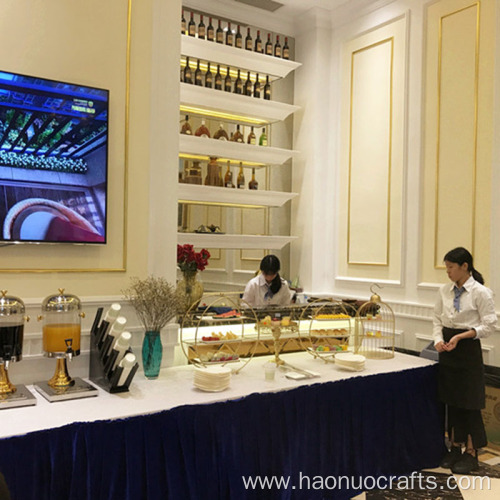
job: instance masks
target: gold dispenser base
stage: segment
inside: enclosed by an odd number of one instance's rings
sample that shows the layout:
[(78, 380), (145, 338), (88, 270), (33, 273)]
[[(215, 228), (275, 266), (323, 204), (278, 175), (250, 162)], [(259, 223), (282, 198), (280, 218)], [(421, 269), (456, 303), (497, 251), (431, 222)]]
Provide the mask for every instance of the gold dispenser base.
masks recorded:
[(67, 367), (67, 357), (58, 357), (55, 372), (52, 378), (48, 381), (48, 385), (54, 389), (58, 389), (63, 388), (74, 385), (74, 381), (69, 375)]
[(2, 395), (7, 394), (11, 394), (15, 392), (16, 392), (16, 387), (11, 383), (9, 379), (7, 369), (6, 371), (4, 363), (0, 363), (0, 394)]

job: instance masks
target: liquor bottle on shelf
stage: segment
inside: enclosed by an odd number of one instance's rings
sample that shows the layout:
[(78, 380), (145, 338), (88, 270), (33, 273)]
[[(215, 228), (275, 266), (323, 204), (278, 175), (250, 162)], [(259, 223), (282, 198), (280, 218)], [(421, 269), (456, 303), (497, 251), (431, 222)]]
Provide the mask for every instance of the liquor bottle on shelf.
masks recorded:
[(233, 46), (233, 33), (231, 28), (231, 24), (229, 21), (226, 33), (226, 39), (225, 41), (226, 45)]
[(183, 134), (188, 135), (192, 135), (192, 129), (190, 124), (188, 115), (185, 115), (185, 119), (182, 125), (180, 133)]
[(259, 138), (259, 145), (262, 146), (266, 146), (268, 145), (268, 141), (265, 127), (263, 127), (262, 130), (262, 132)]
[(285, 37), (285, 42), (283, 48), (282, 55), (283, 59), (289, 60), (290, 56), (289, 49), (288, 41), (288, 37)]
[(215, 83), (214, 88), (217, 90), (222, 90), (223, 86), (222, 80), (222, 76), (220, 72), (220, 65), (217, 65), (217, 72), (215, 76)]
[(205, 25), (203, 21), (203, 15), (200, 15), (200, 21), (198, 25), (198, 38), (201, 39), (205, 39), (206, 35), (206, 29)]
[(214, 28), (212, 24), (212, 17), (209, 17), (209, 22), (206, 33), (208, 42), (209, 41), (214, 41), (215, 39), (215, 32)]
[(243, 46), (243, 40), (240, 29), (240, 25), (238, 25), (237, 32), (235, 36), (235, 47), (238, 48), (242, 48)]
[(245, 49), (251, 51), (252, 49), (252, 39), (250, 29), (248, 26), (247, 31), (247, 35), (245, 39)]
[(188, 26), (188, 35), (191, 36), (195, 37), (196, 35), (196, 25), (194, 21), (194, 15), (192, 11), (190, 14), (190, 20)]
[(205, 74), (205, 87), (208, 88), (212, 88), (213, 86), (213, 75), (211, 71), (211, 64), (209, 61), (207, 64), (207, 70)]
[(255, 178), (255, 168), (252, 168), (252, 177), (250, 181), (248, 186), (250, 190), (258, 190), (258, 182)]
[(267, 41), (265, 45), (265, 54), (268, 55), (273, 55), (273, 47), (271, 39), (271, 35), (269, 32), (268, 35)]
[(232, 88), (232, 82), (230, 74), (230, 69), (228, 65), (224, 84), (224, 90), (227, 92), (231, 92)]
[(182, 10), (181, 25), (181, 34), (186, 34), (186, 20), (184, 16), (184, 10)]
[(195, 133), (195, 136), (200, 137), (206, 138), (210, 138), (210, 132), (208, 128), (206, 127), (205, 123), (205, 119), (202, 119), (201, 125), (198, 128)]
[(239, 172), (237, 178), (237, 188), (240, 189), (244, 189), (245, 187), (245, 179), (242, 162), (240, 162), (239, 165)]
[(251, 131), (249, 134), (247, 139), (247, 143), (252, 145), (256, 145), (256, 137), (253, 126), (251, 126)]
[(233, 188), (235, 187), (233, 183), (233, 175), (230, 169), (230, 162), (228, 159), (227, 164), (227, 168), (224, 179), (224, 186), (226, 187)]
[(191, 84), (193, 83), (192, 76), (192, 70), (191, 72), (189, 57), (186, 57), (186, 65), (184, 69), (183, 79), (184, 83), (188, 83)]
[(271, 86), (269, 80), (269, 75), (267, 75), (266, 79), (266, 83), (264, 86), (264, 99), (269, 100), (271, 99)]
[(280, 58), (282, 57), (282, 50), (281, 45), (279, 39), (279, 35), (277, 35), (276, 38), (276, 42), (274, 48), (274, 56)]
[(224, 34), (223, 30), (221, 26), (221, 21), (219, 18), (218, 23), (218, 27), (216, 31), (216, 42), (222, 44), (224, 43)]
[(204, 185), (213, 186), (218, 186), (219, 168), (216, 157), (210, 157), (210, 161), (207, 165), (207, 173), (204, 181)]
[(216, 185), (220, 187), (223, 187), (224, 183), (223, 184), (222, 169), (222, 165), (219, 165), (218, 168), (218, 174), (217, 183)]
[(219, 129), (216, 132), (213, 137), (213, 138), (217, 140), (221, 140), (228, 141), (229, 139), (227, 133), (224, 129), (224, 127), (223, 123), (220, 123)]
[(203, 74), (201, 69), (200, 66), (200, 61), (198, 58), (197, 63), (197, 67), (195, 71), (195, 76), (194, 81), (195, 85), (202, 86), (203, 84), (202, 78)]
[(235, 142), (242, 143), (244, 143), (244, 137), (240, 130), (240, 126), (241, 125), (237, 124), (236, 129), (235, 133), (234, 131), (233, 139), (231, 139)]
[(244, 95), (248, 96), (252, 96), (252, 89), (253, 85), (250, 77), (250, 73), (248, 70), (247, 74), (247, 78), (244, 85)]
[(260, 98), (261, 92), (261, 85), (259, 79), (259, 75), (257, 72), (256, 76), (256, 80), (254, 84), (253, 91), (253, 97), (258, 98)]
[(234, 92), (234, 93), (238, 94), (242, 94), (243, 92), (243, 83), (241, 79), (240, 73), (240, 69), (238, 69), (237, 77), (235, 81)]
[(262, 41), (260, 37), (260, 30), (257, 31), (257, 36), (255, 42), (254, 51), (258, 53), (263, 53), (263, 48)]

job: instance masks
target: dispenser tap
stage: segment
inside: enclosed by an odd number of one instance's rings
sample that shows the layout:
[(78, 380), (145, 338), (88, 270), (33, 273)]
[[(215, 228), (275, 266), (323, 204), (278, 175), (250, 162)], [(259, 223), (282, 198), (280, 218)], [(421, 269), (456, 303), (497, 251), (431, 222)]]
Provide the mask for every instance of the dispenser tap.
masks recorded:
[(66, 351), (66, 355), (71, 362), (72, 356), (74, 352), (72, 348), (72, 340), (70, 337), (69, 339), (65, 339), (65, 343), (67, 348)]

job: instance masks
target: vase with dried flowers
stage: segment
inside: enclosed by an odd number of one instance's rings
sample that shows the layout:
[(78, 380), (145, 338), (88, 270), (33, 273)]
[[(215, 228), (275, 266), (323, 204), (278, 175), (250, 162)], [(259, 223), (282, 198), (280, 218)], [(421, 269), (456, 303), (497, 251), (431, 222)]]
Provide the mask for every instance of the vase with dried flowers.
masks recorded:
[(208, 260), (210, 256), (209, 250), (203, 249), (199, 252), (194, 251), (193, 245), (187, 244), (181, 245), (177, 244), (177, 264), (183, 274), (183, 279), (179, 281), (177, 288), (178, 291), (186, 297), (186, 309), (196, 307), (200, 301), (203, 294), (203, 284), (198, 278), (198, 271), (203, 271), (208, 264)]
[(123, 293), (133, 306), (138, 317), (145, 329), (145, 334), (142, 347), (142, 359), (145, 376), (150, 379), (157, 378), (160, 370), (163, 350), (160, 333), (167, 323), (184, 309), (184, 297), (165, 278), (150, 276), (144, 279), (140, 279), (136, 277), (131, 278), (131, 284)]

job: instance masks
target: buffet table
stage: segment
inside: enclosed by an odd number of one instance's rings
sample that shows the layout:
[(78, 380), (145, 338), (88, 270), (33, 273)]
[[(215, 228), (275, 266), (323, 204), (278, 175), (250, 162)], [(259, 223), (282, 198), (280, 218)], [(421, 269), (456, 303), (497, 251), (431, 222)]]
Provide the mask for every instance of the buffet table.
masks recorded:
[[(100, 390), (97, 398), (51, 403), (37, 395), (38, 406), (5, 410), (0, 413), (0, 467), (11, 490), (12, 500), (72, 499), (105, 500), (223, 499), (278, 498), (282, 499), (347, 498), (359, 492), (342, 489), (313, 489), (313, 478), (344, 475), (365, 477), (407, 473), (438, 464), (444, 450), (442, 409), (436, 399), (436, 366), (432, 361), (397, 353), (391, 360), (366, 360), (366, 371), (355, 373), (341, 370), (333, 364), (314, 359), (306, 353), (284, 355), (285, 360), (293, 365), (320, 373), (321, 377), (302, 381), (290, 380), (280, 371), (274, 381), (265, 381), (263, 364), (270, 358), (256, 358), (237, 375), (233, 375), (230, 388), (220, 393), (207, 393), (193, 388), (193, 366), (163, 369), (158, 380), (150, 381), (137, 374), (129, 393), (112, 395)], [(246, 489), (242, 476), (289, 476), (288, 487)]]

